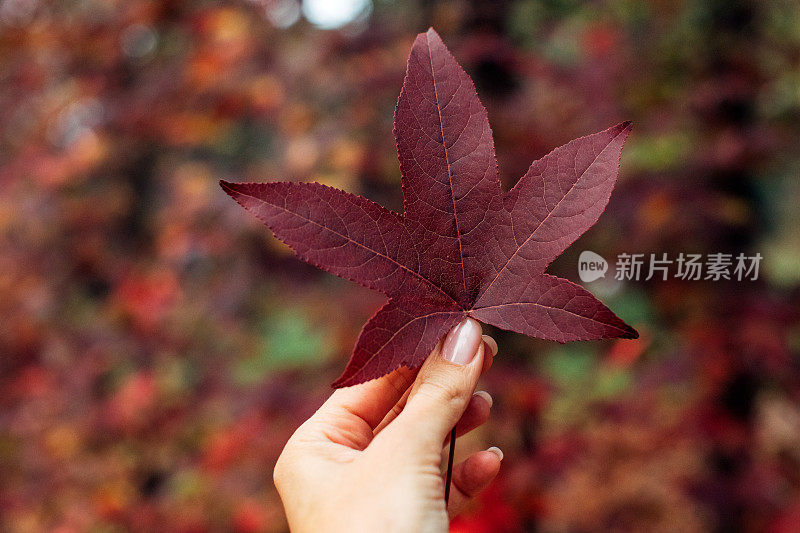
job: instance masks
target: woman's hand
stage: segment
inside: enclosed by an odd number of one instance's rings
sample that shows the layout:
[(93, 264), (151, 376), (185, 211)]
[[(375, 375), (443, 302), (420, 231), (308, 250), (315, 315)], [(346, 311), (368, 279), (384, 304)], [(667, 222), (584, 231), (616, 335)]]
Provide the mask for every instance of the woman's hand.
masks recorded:
[(290, 527), (295, 532), (442, 532), (447, 530), (450, 517), (458, 513), (465, 503), (488, 485), (499, 471), (502, 453), (496, 448), (478, 452), (453, 468), (449, 507), (444, 503), (444, 482), (441, 469), (443, 445), (455, 424), (460, 435), (482, 425), (488, 418), (492, 400), (486, 392), (474, 392), (479, 375), (489, 367), (498, 347), (491, 337), (481, 335), (480, 323), (467, 318), (451, 330), (433, 351), (417, 373), (403, 367), (377, 380), (335, 391), (322, 407), (293, 434), (275, 466), (274, 480), (283, 501)]

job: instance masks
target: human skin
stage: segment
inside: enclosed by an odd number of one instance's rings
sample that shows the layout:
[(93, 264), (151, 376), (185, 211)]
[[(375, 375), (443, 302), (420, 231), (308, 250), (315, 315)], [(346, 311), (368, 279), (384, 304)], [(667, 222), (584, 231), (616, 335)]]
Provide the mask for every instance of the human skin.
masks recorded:
[(481, 334), (480, 323), (467, 318), (451, 330), (432, 352), (418, 371), (401, 368), (384, 377), (359, 385), (337, 390), (290, 438), (275, 466), (274, 480), (284, 505), (290, 528), (294, 533), (317, 532), (447, 532), (449, 520), (494, 479), (500, 468), (502, 453), (497, 447), (478, 452), (454, 467), (449, 504), (444, 501), (444, 481), (441, 468), (443, 448), (453, 426), (457, 424), (458, 435), (482, 425), (488, 418), (492, 400), (486, 392), (474, 392), (480, 374), (489, 368), (498, 346), (492, 338)]

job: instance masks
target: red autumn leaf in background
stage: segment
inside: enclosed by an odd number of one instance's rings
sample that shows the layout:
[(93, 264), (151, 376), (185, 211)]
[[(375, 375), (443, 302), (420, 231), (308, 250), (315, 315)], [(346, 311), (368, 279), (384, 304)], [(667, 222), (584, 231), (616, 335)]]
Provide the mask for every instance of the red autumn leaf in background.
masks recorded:
[(536, 162), (509, 192), (504, 192), (499, 181), (491, 128), (471, 79), (457, 63), (432, 28), (415, 40), (395, 115), (395, 133), (403, 182), (404, 210), (403, 216), (367, 199), (316, 183), (220, 183), (226, 192), (265, 223), (277, 237), (292, 247), (300, 258), (327, 271), (386, 294), (390, 299), (363, 328), (348, 366), (334, 386), (349, 386), (380, 377), (399, 367), (417, 368), (444, 334), (466, 316), (508, 330), (560, 342), (609, 338), (634, 338), (639, 335), (586, 290), (572, 282), (543, 273), (548, 265), (596, 221), (606, 206), (617, 177), (622, 146), (631, 128), (627, 122), (563, 145)]

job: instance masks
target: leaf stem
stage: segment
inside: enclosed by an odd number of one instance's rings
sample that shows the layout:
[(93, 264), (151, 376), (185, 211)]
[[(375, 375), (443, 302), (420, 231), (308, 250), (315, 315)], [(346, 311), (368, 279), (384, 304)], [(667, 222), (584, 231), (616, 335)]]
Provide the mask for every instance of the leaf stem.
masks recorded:
[(447, 472), (446, 473), (444, 498), (446, 507), (449, 501), (450, 489), (452, 476), (452, 472), (454, 460), (454, 456), (456, 436), (456, 426), (454, 426), (451, 432), (450, 439), (450, 444), (448, 462)]

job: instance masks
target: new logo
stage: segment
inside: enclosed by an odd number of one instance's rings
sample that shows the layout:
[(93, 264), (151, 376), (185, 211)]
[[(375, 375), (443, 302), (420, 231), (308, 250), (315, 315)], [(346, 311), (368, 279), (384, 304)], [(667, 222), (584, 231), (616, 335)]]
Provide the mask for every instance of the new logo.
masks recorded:
[(578, 264), (578, 271), (581, 281), (586, 282), (591, 282), (604, 277), (608, 269), (608, 263), (601, 255), (587, 250), (580, 253)]

